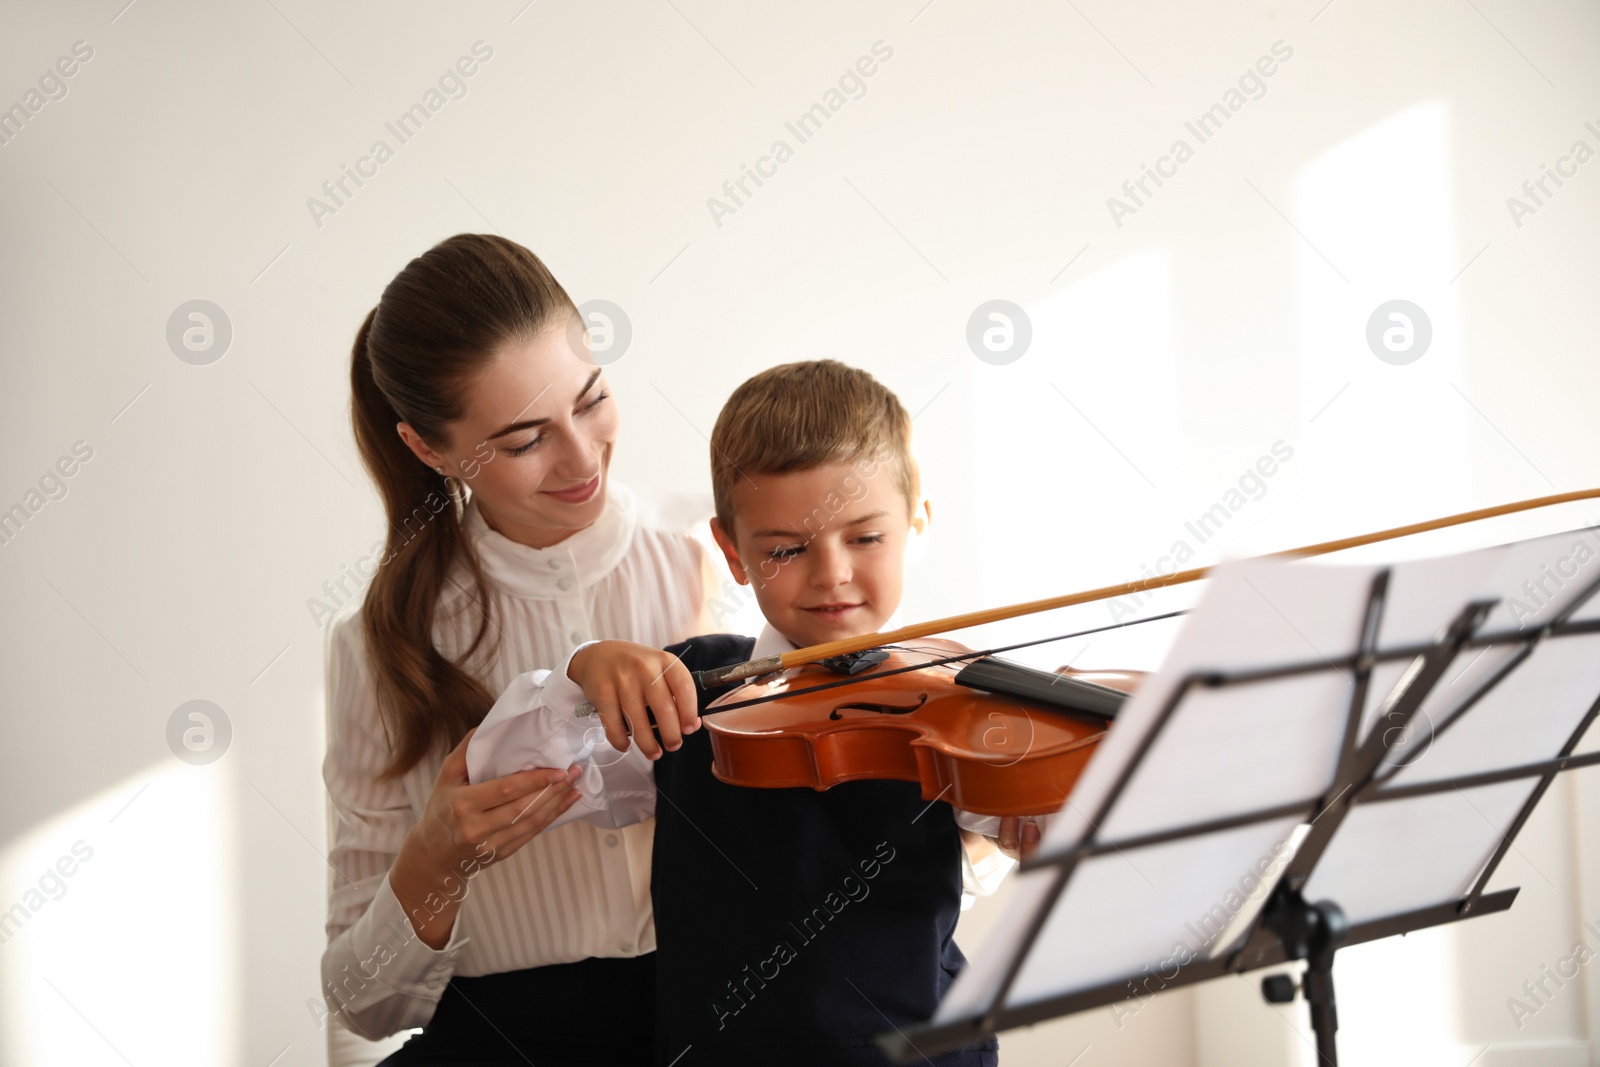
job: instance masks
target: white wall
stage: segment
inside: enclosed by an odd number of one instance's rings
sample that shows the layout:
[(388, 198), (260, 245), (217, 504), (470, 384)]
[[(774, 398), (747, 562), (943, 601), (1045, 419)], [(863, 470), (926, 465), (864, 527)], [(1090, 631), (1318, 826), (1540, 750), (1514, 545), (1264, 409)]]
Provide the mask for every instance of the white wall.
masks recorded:
[[(1278, 440), (1295, 454), (1197, 555), (1199, 564), (1600, 481), (1594, 401), (1600, 163), (1585, 164), (1518, 226), (1506, 201), (1580, 140), (1600, 150), (1599, 13), (1578, 0), (1176, 4), (895, 2), (750, 5), (719, 1), (442, 5), (112, 2), (9, 6), (0, 16), (0, 107), (16, 103), (79, 40), (94, 53), (0, 152), (4, 417), (0, 422), (0, 509), (25, 500), (49, 466), (83, 440), (94, 455), (0, 552), (6, 742), (0, 749), (0, 908), (19, 901), (78, 840), (93, 852), (0, 950), (0, 1062), (316, 1064), (325, 1056), (313, 1014), (323, 911), (321, 642), (306, 601), (380, 535), (380, 511), (358, 463), (346, 420), (348, 347), (361, 318), (405, 261), (452, 232), (495, 230), (535, 248), (580, 301), (603, 297), (627, 309), (635, 342), (610, 371), (625, 417), (618, 475), (660, 496), (706, 493), (705, 434), (729, 389), (755, 370), (786, 359), (838, 356), (878, 373), (913, 410), (938, 518), (905, 613), (912, 619), (1137, 577)], [(1348, 954), (1340, 1037), (1373, 1064), (1398, 1030), (1446, 1063), (1588, 1063), (1600, 997), (1587, 975), (1518, 1031), (1503, 1003), (1600, 916), (1594, 784), (1554, 791), (1501, 876), (1524, 891), (1512, 914)], [(1120, 1028), (1103, 1012), (1010, 1036), (1008, 1064), (1292, 1063), (1301, 1008), (1272, 1012), (1239, 984), (1159, 998)], [(1408, 367), (1379, 362), (1363, 337), (1373, 309), (1396, 297), (1422, 305), (1434, 325), (1433, 347)], [(1029, 310), (1034, 345), (1005, 367), (978, 361), (963, 337), (974, 308), (999, 297)], [(195, 298), (216, 302), (232, 324), (231, 347), (209, 366), (180, 362), (164, 338), (169, 316)], [(221, 707), (233, 734), (222, 759), (196, 767), (173, 758), (166, 728), (179, 705), (199, 698)], [(408, 144), (384, 129), (480, 39), (494, 54)], [(894, 54), (805, 145), (784, 129), (879, 40)], [(1294, 52), (1206, 144), (1184, 130), (1280, 40)], [(397, 151), (335, 214), (314, 222), (306, 201), (383, 137)], [(1195, 154), (1119, 227), (1106, 202), (1180, 137)], [(719, 226), (706, 203), (781, 137), (795, 155)], [(1154, 665), (1164, 637), (1064, 649), (1082, 664)], [(1595, 508), (1430, 541), (1439, 550), (1592, 520)], [(988, 901), (963, 921), (969, 948), (1003, 901)]]

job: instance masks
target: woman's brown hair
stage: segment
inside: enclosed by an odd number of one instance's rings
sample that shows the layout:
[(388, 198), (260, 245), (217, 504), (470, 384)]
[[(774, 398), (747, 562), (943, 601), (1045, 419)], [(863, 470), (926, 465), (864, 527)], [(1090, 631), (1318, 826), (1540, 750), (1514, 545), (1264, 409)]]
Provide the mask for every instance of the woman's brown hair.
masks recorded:
[[(383, 499), (388, 527), (384, 559), (369, 587), (360, 614), (380, 713), (393, 755), (384, 777), (400, 776), (437, 748), (450, 748), (486, 715), (495, 698), (462, 666), (480, 649), (491, 623), (487, 583), (479, 559), (461, 528), (465, 491), (461, 483), (426, 466), (406, 445), (395, 428), (403, 420), (436, 449), (450, 438), (449, 426), (463, 417), (463, 385), (509, 341), (533, 338), (554, 322), (576, 312), (571, 299), (541, 261), (523, 246), (495, 235), (461, 234), (444, 240), (412, 261), (391, 281), (355, 336), (351, 365), (352, 417), (359, 452)], [(472, 641), (455, 661), (434, 647), (433, 629), (442, 593), (458, 557), (471, 577), (472, 589), (462, 589), (479, 618)]]

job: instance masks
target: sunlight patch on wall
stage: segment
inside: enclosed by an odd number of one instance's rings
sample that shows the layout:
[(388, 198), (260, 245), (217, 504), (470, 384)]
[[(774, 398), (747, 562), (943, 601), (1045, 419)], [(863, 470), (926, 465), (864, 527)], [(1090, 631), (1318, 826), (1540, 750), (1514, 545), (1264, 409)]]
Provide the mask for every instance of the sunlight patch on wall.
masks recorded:
[[(1170, 258), (1163, 249), (1130, 255), (1038, 299), (1025, 309), (1032, 323), (1033, 345), (1020, 360), (1003, 366), (977, 365), (972, 381), (979, 488), (983, 603), (990, 606), (1033, 599), (1138, 578), (1141, 546), (1166, 548), (1166, 528), (1176, 526), (1162, 504), (1181, 481)], [(1136, 628), (1111, 637), (1062, 643), (1013, 654), (1018, 659), (1052, 667), (1083, 654), (1085, 663), (1127, 658), (1147, 644), (1140, 661), (1153, 662), (1170, 640), (1170, 633)], [(1111, 620), (1103, 603), (985, 627), (985, 645), (1100, 625)]]
[(110, 788), (30, 832), (0, 852), (0, 992), (0, 1062), (22, 1066), (65, 1063), (87, 1066), (155, 1063), (203, 1067), (231, 1061), (236, 1034), (237, 956), (232, 812), (225, 765), (193, 767), (170, 761)]
[[(1465, 397), (1472, 389), (1462, 378), (1459, 293), (1451, 282), (1465, 263), (1455, 235), (1447, 109), (1443, 103), (1428, 103), (1400, 112), (1327, 151), (1306, 166), (1295, 183), (1290, 217), (1305, 239), (1296, 239), (1296, 263), (1300, 281), (1300, 343), (1303, 374), (1302, 416), (1308, 421), (1300, 473), (1322, 513), (1338, 515), (1338, 529), (1356, 531), (1402, 516), (1428, 517), (1460, 509), (1470, 490), (1465, 424), (1475, 416)], [(1397, 300), (1422, 309), (1422, 317), (1391, 303)]]

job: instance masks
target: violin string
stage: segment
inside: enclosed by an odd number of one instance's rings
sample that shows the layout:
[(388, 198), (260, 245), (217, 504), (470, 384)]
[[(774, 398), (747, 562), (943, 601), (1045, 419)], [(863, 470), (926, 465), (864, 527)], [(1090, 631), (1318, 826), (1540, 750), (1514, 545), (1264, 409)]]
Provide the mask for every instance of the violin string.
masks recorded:
[[(739, 701), (706, 709), (708, 714), (739, 709), (784, 699), (792, 698), (859, 683), (968, 660), (972, 660), (1015, 650), (1168, 619), (1188, 614), (1186, 608), (1127, 622), (1116, 623), (1075, 632), (1035, 639), (978, 651), (973, 651), (936, 659), (924, 663), (838, 679), (796, 690)], [(879, 647), (912, 651), (909, 646), (889, 644)]]

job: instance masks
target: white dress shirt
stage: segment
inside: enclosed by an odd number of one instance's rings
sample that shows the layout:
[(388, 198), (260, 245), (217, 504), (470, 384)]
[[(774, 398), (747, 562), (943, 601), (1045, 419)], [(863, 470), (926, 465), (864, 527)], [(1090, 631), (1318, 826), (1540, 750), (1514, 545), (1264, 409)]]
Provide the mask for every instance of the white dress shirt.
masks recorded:
[[(538, 835), (521, 850), (473, 875), (447, 945), (435, 951), (415, 937), (386, 877), (402, 842), (423, 811), (445, 753), (437, 751), (395, 780), (379, 780), (392, 752), (377, 710), (360, 618), (350, 613), (331, 624), (327, 646), (328, 749), (323, 774), (337, 818), (332, 842), (329, 909), (322, 975), (330, 1012), (357, 1034), (374, 1038), (427, 1023), (451, 975), (476, 976), (597, 957), (633, 957), (655, 949), (649, 882), (653, 819), (610, 829), (577, 820)], [(538, 665), (564, 664), (574, 647), (599, 636), (662, 647), (692, 635), (704, 600), (703, 550), (689, 534), (662, 532), (640, 522), (638, 501), (623, 487), (610, 483), (606, 509), (593, 525), (546, 549), (531, 549), (490, 530), (473, 502), (463, 513), (463, 529), (477, 549), (490, 587), (491, 627), (468, 668), (495, 694)], [(459, 563), (435, 614), (434, 641), (441, 653), (455, 659), (465, 650), (481, 617), (466, 596), (471, 581)]]
[[(585, 700), (581, 688), (568, 677), (565, 663), (557, 670), (542, 669), (518, 677), (503, 693), (468, 746), (467, 761), (472, 782), (483, 781), (533, 767), (580, 767), (582, 799), (552, 825), (579, 819), (602, 826), (617, 827), (654, 817), (655, 797), (651, 764), (631, 742), (627, 753), (619, 753), (607, 742), (595, 716), (576, 717), (574, 709)], [(997, 852), (975, 866), (963, 848), (963, 911), (971, 905), (973, 896), (991, 895), (1016, 862)], [(752, 660), (780, 654), (798, 647), (768, 623), (751, 651)], [(998, 836), (1000, 819), (956, 809), (956, 823), (963, 829), (991, 837)], [(894, 630), (899, 624), (891, 620), (884, 629)]]

